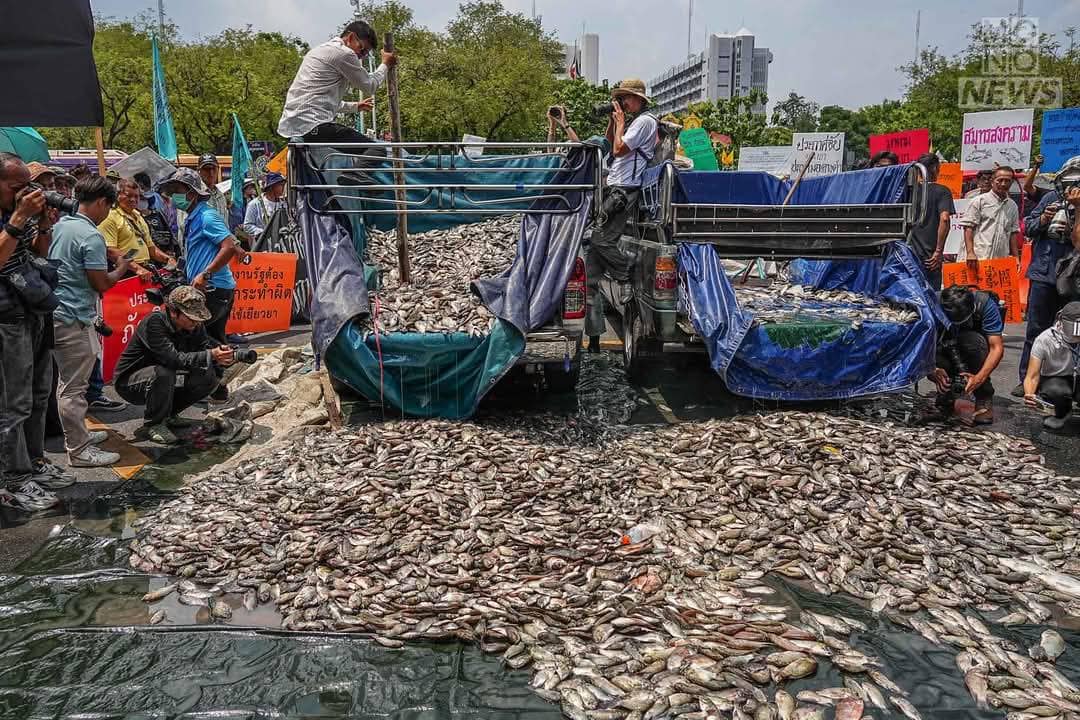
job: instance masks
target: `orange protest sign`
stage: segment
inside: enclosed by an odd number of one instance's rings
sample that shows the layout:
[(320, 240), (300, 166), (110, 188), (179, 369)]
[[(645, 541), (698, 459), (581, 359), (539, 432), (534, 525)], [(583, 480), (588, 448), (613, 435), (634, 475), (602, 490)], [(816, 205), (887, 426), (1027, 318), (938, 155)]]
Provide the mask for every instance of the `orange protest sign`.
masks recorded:
[(941, 163), (937, 182), (949, 188), (954, 199), (961, 199), (963, 178), (960, 163)]
[(275, 172), (283, 176), (287, 176), (287, 157), (288, 149), (287, 147), (283, 149), (268, 162), (265, 169), (270, 172)]
[[(1009, 323), (1018, 323), (1023, 321), (1021, 305), (1019, 273), (1016, 259), (1012, 257), (979, 261), (979, 288), (994, 291), (1006, 305), (1006, 314), (1005, 321)], [(943, 287), (947, 288), (953, 285), (976, 285), (969, 276), (966, 263), (950, 263), (943, 266)]]
[(226, 328), (229, 333), (266, 332), (286, 330), (290, 327), (297, 258), (293, 253), (279, 253), (254, 252), (249, 254), (250, 263), (242, 265), (233, 260), (231, 268), (237, 284), (234, 305)]

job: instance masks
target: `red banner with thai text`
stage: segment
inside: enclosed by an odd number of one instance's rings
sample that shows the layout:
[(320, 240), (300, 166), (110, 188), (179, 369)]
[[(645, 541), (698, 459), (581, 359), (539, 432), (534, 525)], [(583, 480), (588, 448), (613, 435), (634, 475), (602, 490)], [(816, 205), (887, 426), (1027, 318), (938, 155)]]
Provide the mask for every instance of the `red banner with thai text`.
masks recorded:
[(871, 156), (883, 151), (891, 151), (897, 155), (901, 164), (913, 162), (921, 155), (929, 152), (930, 144), (929, 129), (924, 128), (869, 136), (869, 151)]
[(147, 300), (146, 291), (149, 286), (136, 276), (119, 282), (112, 288), (105, 292), (102, 298), (102, 316), (106, 324), (113, 330), (112, 335), (102, 338), (102, 371), (105, 382), (111, 382), (116, 364), (121, 354), (134, 335), (136, 327), (147, 316), (157, 308)]

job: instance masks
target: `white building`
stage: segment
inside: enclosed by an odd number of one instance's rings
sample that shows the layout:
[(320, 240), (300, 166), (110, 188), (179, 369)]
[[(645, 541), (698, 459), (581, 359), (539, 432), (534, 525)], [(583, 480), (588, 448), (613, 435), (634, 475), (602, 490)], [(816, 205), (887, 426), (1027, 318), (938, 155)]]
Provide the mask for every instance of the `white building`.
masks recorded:
[(564, 65), (563, 70), (559, 77), (564, 78), (568, 77), (569, 70), (576, 57), (578, 62), (578, 75), (594, 85), (599, 84), (599, 35), (591, 33), (586, 33), (581, 36), (576, 43), (563, 45), (564, 53)]
[[(773, 54), (766, 48), (755, 47), (755, 36), (744, 28), (733, 35), (710, 34), (705, 51), (692, 56), (686, 61), (669, 69), (649, 82), (649, 94), (655, 104), (655, 111), (660, 115), (683, 112), (692, 102), (713, 101), (747, 95), (752, 88), (767, 92), (769, 64), (773, 61)], [(765, 113), (764, 104), (754, 107), (755, 112)]]

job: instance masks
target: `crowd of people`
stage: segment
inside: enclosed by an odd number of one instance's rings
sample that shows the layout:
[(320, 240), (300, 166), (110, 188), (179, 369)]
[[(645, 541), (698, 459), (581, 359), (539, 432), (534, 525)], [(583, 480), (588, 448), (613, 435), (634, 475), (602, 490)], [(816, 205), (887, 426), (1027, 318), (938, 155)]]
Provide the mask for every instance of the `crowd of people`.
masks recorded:
[[(220, 380), (224, 369), (233, 363), (236, 338), (225, 333), (236, 289), (230, 263), (243, 258), (281, 205), (285, 179), (271, 172), (264, 175), (261, 198), (250, 192), (236, 228), (231, 230), (226, 199), (216, 186), (220, 173), (215, 155), (201, 156), (198, 171), (181, 167), (154, 187), (145, 172), (129, 177), (91, 175), (88, 170), (70, 174), (61, 169), (22, 161), (16, 154), (0, 153), (0, 397), (0, 461), (0, 506), (30, 511), (52, 506), (58, 500), (52, 491), (75, 483), (72, 471), (51, 462), (44, 453), (50, 406), (54, 407), (70, 468), (113, 466), (120, 455), (102, 448), (108, 433), (86, 428), (86, 413), (123, 410), (130, 404), (144, 406), (144, 423), (135, 435), (164, 445), (177, 442), (172, 430), (187, 423), (179, 414), (197, 401), (228, 398)], [(117, 363), (113, 383), (122, 401), (105, 397), (101, 361), (102, 338), (112, 332), (102, 319), (101, 295), (130, 276), (172, 289), (164, 300), (164, 312), (153, 313), (139, 324)]]

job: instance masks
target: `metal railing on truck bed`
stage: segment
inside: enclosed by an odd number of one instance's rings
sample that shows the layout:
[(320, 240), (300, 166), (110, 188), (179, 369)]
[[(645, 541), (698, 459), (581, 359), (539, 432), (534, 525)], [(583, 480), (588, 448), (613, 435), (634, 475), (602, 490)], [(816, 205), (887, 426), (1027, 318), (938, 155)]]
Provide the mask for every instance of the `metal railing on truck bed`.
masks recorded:
[[(581, 143), (506, 143), (484, 142), (320, 143), (290, 142), (290, 204), (300, 191), (326, 191), (328, 195), (316, 212), (328, 214), (394, 215), (404, 210), (409, 215), (442, 214), (492, 216), (528, 212), (540, 214), (575, 214), (592, 197), (586, 193), (598, 193), (601, 185), (601, 148)], [(588, 183), (520, 182), (520, 176), (525, 173), (552, 177), (564, 173), (574, 174), (587, 166), (589, 152), (596, 155)], [(303, 170), (314, 170), (325, 178), (328, 173), (337, 175), (337, 182), (309, 183), (296, 180), (310, 175)], [(374, 182), (371, 172), (395, 172), (394, 183)], [(572, 163), (530, 164), (519, 161), (572, 158)], [(409, 199), (393, 198), (394, 191), (409, 191)], [(545, 207), (529, 208), (537, 200), (549, 201)], [(483, 182), (468, 181), (483, 174)], [(573, 203), (566, 197), (569, 193), (577, 196)], [(410, 177), (423, 180), (409, 183)], [(581, 150), (575, 157), (570, 151)]]
[(769, 205), (679, 202), (675, 198), (675, 173), (673, 167), (666, 168), (660, 190), (661, 223), (670, 228), (672, 242), (712, 243), (725, 258), (863, 258), (880, 256), (885, 245), (892, 240), (904, 239), (912, 225), (917, 224), (926, 216), (925, 167), (913, 163), (905, 178), (904, 201), (894, 203), (812, 205)]

